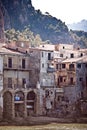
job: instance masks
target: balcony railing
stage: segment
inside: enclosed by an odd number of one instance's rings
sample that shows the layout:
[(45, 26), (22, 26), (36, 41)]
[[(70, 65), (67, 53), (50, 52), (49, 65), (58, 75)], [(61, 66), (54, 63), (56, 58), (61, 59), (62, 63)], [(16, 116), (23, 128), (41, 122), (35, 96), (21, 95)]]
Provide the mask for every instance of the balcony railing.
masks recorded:
[(13, 63), (11, 67), (11, 65), (9, 66), (8, 64), (4, 64), (4, 69), (8, 69), (21, 70), (30, 70), (29, 65), (21, 66), (23, 65), (14, 64)]
[(48, 67), (47, 70), (48, 73), (52, 73), (56, 71), (56, 69), (52, 67)]
[(75, 68), (70, 68), (68, 69), (66, 70), (68, 71), (75, 71)]
[(64, 91), (64, 89), (62, 88), (56, 88), (56, 92), (59, 93), (63, 93)]

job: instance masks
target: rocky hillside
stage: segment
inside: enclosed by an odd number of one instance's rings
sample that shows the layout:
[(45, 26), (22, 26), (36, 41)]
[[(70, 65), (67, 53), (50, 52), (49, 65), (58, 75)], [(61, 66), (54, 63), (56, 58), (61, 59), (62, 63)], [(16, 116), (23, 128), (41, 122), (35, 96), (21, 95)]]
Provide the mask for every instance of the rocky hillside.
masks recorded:
[(35, 36), (36, 34), (40, 34), (40, 35), (43, 41), (44, 40), (50, 40), (52, 43), (56, 43), (55, 44), (60, 42), (63, 43), (70, 43), (72, 38), (71, 38), (67, 27), (61, 20), (51, 16), (49, 13), (47, 13), (44, 15), (42, 14), (40, 10), (35, 10), (33, 6), (32, 5), (32, 1), (30, 0), (1, 0), (3, 4), (5, 12), (4, 14), (5, 24), (5, 29), (8, 29), (13, 28), (17, 30), (23, 30), (25, 26), (28, 26), (32, 32), (34, 32)]
[[(77, 43), (83, 47), (87, 47), (87, 40), (86, 36), (84, 41), (84, 38), (83, 33), (79, 33), (83, 35), (78, 37), (77, 32), (69, 31), (67, 26), (66, 26), (64, 22), (61, 21), (61, 20), (51, 16), (47, 11), (44, 16), (40, 10), (35, 10), (35, 9), (32, 4), (32, 1), (30, 0), (0, 0), (1, 3), (2, 1), (2, 7), (1, 7), (3, 12), (4, 18), (5, 31), (6, 30), (15, 29), (17, 31), (13, 31), (14, 32), (16, 33), (13, 38), (17, 40), (19, 36), (17, 38), (17, 34), (21, 35), (19, 34), (21, 34), (21, 31), (23, 35), (26, 31), (25, 28), (29, 29), (31, 32), (28, 31), (27, 35), (27, 39), (29, 37), (31, 39), (30, 37), (31, 35), (28, 36), (29, 33), (33, 32), (34, 37), (35, 37), (40, 40), (40, 38), (44, 41), (48, 40), (52, 43), (56, 44), (61, 43)], [(12, 34), (12, 30), (10, 31), (6, 31), (6, 35), (9, 36), (9, 41), (10, 39), (10, 34), (11, 32)], [(18, 29), (19, 31), (20, 33), (18, 33)], [(12, 36), (11, 34), (11, 38), (12, 40)], [(25, 35), (22, 37), (26, 37)]]

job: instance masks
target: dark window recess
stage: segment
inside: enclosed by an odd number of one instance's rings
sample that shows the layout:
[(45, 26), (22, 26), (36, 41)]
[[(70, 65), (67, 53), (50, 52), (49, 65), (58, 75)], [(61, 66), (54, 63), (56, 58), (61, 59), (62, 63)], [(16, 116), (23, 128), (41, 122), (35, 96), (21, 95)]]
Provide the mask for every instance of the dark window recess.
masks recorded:
[(12, 58), (8, 58), (8, 67), (11, 68), (12, 68)]
[(44, 64), (42, 64), (42, 68), (44, 68)]
[(83, 54), (83, 53), (81, 53), (80, 55), (82, 58)]
[(81, 98), (85, 97), (84, 96), (83, 92), (81, 92)]
[(81, 77), (80, 76), (79, 81), (82, 81), (84, 79)]
[(12, 88), (12, 78), (8, 78), (8, 88)]
[(72, 58), (74, 58), (74, 54), (73, 53), (69, 56)]
[(57, 84), (58, 86), (59, 84), (59, 79), (58, 77)]
[(60, 82), (63, 82), (63, 77), (60, 76)]
[(42, 58), (43, 56), (43, 51), (42, 53)]
[(53, 102), (51, 100), (51, 105), (53, 105)]
[(74, 69), (74, 64), (70, 64), (69, 67), (69, 69)]
[(87, 75), (86, 77), (86, 89), (87, 87)]
[(60, 96), (59, 97), (58, 95), (57, 100), (60, 101)]
[(45, 94), (47, 98), (49, 95), (49, 90), (46, 90)]
[(85, 64), (85, 68), (87, 68), (87, 64)]
[(63, 54), (60, 54), (60, 57), (63, 57)]
[(22, 59), (22, 68), (25, 68), (25, 59)]
[(56, 69), (58, 69), (58, 64), (56, 64)]
[(81, 68), (81, 64), (77, 64), (77, 68)]
[(64, 49), (65, 49), (64, 45), (63, 48)]
[(48, 53), (48, 60), (51, 60), (51, 53)]
[(73, 84), (73, 78), (71, 76), (70, 80), (70, 84)]
[(66, 79), (64, 79), (64, 82), (66, 82)]
[(26, 79), (24, 78), (23, 77), (22, 82), (23, 85), (26, 84)]
[(64, 64), (62, 64), (62, 68), (66, 68), (66, 65)]

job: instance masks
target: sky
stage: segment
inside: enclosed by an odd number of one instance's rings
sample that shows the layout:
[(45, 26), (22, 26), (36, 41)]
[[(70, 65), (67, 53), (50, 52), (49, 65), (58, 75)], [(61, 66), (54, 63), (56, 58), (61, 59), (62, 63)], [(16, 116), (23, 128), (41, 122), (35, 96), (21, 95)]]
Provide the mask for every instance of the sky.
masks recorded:
[(84, 19), (86, 19), (87, 21), (87, 0), (32, 0), (32, 5), (35, 7), (36, 11), (38, 9), (40, 9), (43, 14), (46, 12), (47, 12), (53, 16), (59, 19), (60, 19), (67, 24), (75, 23), (79, 22)]

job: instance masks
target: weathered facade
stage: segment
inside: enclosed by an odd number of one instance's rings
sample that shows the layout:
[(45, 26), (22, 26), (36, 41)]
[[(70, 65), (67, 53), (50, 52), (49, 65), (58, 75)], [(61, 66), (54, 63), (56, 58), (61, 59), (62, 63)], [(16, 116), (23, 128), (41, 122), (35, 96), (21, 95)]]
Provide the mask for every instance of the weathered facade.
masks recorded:
[[(29, 84), (30, 82), (29, 75), (31, 70), (29, 64), (29, 54), (23, 51), (23, 52), (18, 51), (18, 48), (17, 50), (10, 48), (5, 47), (1, 47), (0, 49), (1, 53), (0, 58), (0, 76), (1, 80), (0, 81), (0, 107), (1, 108), (0, 110), (3, 110), (3, 118), (8, 118), (23, 117), (27, 117), (30, 115), (35, 115), (39, 113), (39, 109), (38, 105), (40, 104), (39, 101), (40, 92), (37, 88), (36, 90), (36, 86), (34, 86), (34, 88)], [(36, 83), (37, 87), (38, 89), (38, 86)]]
[(82, 115), (87, 115), (87, 58), (86, 56), (83, 60), (77, 63), (77, 70), (76, 68), (77, 74), (77, 86), (80, 86), (78, 87), (79, 89), (79, 93), (77, 95), (78, 103), (80, 104), (81, 112)]
[[(73, 114), (76, 110), (76, 104), (80, 99), (85, 97), (86, 100), (87, 96), (87, 78), (86, 63), (82, 62), (86, 59), (86, 50), (75, 50), (72, 45), (67, 45), (63, 44), (58, 46), (51, 45), (41, 46), (38, 48), (29, 48), (29, 50), (24, 49), (19, 47), (17, 48), (13, 47), (13, 50), (11, 46), (11, 48), (6, 47), (2, 47), (1, 52), (0, 63), (1, 61), (1, 70), (3, 70), (0, 76), (2, 77), (2, 81), (0, 82), (2, 87), (1, 91), (0, 91), (2, 96), (3, 93), (3, 99), (1, 96), (0, 101), (2, 101), (3, 115), (4, 118), (27, 117), (31, 115), (45, 115), (50, 114), (48, 115), (62, 116), (70, 114), (74, 115)], [(82, 63), (82, 68), (80, 70), (80, 63)], [(85, 73), (83, 73), (83, 70), (85, 70)]]

